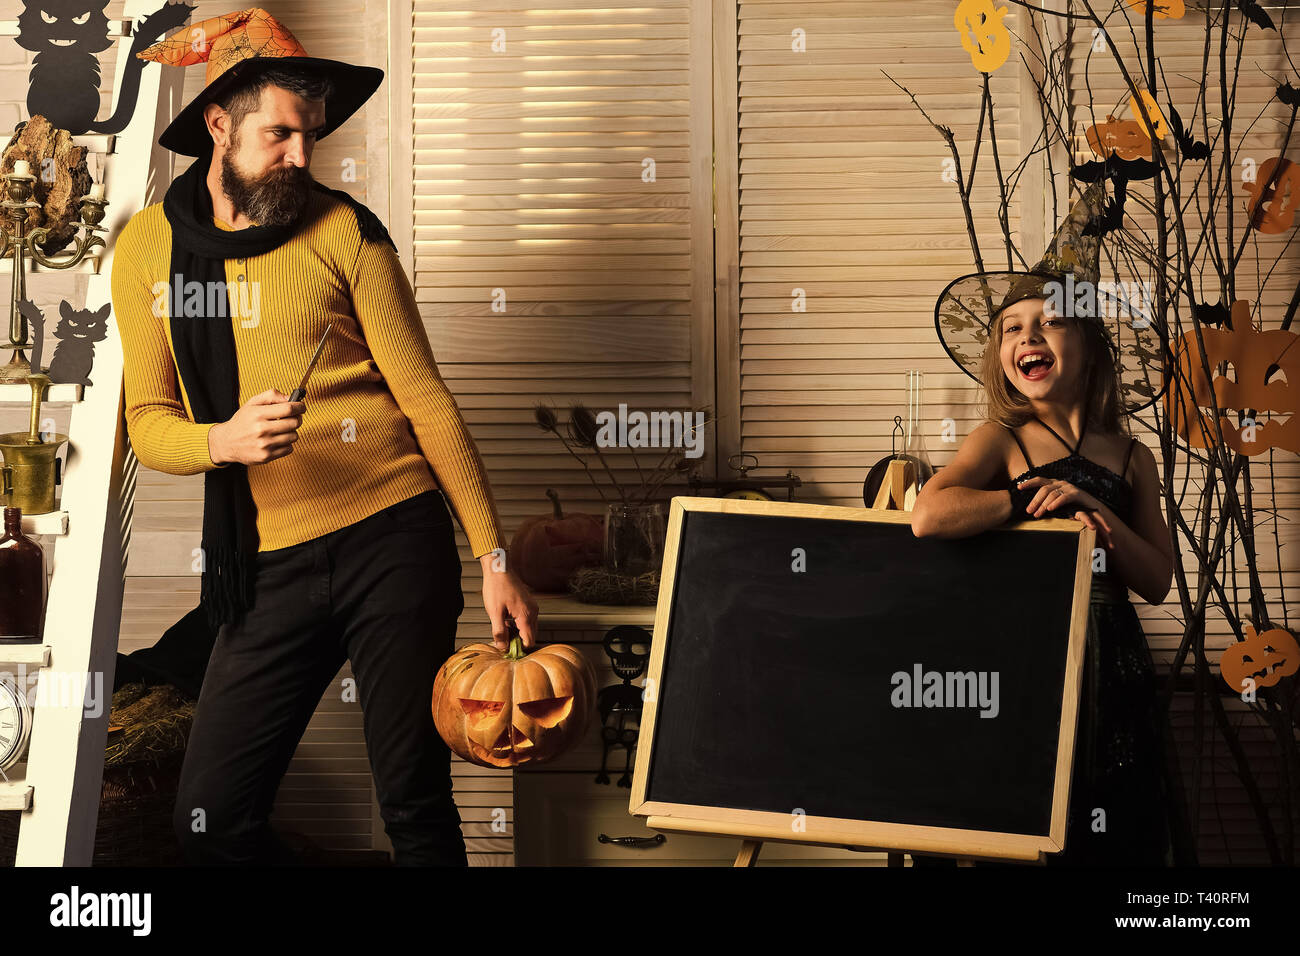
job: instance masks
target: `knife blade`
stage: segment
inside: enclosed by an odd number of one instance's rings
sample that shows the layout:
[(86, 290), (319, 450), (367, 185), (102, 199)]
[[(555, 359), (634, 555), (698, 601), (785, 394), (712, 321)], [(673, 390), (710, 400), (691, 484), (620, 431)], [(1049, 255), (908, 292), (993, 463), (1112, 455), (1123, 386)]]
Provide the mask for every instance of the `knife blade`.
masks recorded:
[(299, 387), (294, 390), (289, 399), (290, 402), (302, 401), (305, 396), (306, 386), (309, 377), (322, 352), (333, 323), (332, 321), (327, 327), (303, 376)]

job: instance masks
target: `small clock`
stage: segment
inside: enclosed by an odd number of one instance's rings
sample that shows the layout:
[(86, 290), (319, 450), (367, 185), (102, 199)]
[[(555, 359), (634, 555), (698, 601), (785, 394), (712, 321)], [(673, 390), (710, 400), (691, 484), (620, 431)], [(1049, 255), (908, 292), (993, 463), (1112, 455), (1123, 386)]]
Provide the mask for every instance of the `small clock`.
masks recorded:
[(6, 770), (20, 759), (25, 751), (31, 727), (31, 710), (24, 693), (8, 680), (0, 679), (0, 772)]
[(753, 489), (741, 489), (728, 492), (721, 496), (727, 498), (762, 501), (773, 501), (772, 497), (761, 490)]

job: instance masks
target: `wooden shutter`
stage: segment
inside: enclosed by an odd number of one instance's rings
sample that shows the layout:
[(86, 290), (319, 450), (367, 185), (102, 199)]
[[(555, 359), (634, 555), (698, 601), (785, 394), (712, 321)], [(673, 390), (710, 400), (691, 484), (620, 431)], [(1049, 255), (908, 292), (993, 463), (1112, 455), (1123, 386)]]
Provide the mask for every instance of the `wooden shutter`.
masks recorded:
[[(790, 467), (803, 479), (799, 500), (861, 507), (863, 479), (874, 462), (890, 453), (894, 415), (907, 416), (907, 369), (924, 371), (927, 403), (923, 433), (937, 465), (957, 446), (942, 444), (938, 431), (944, 418), (954, 419), (958, 439), (978, 424), (976, 384), (950, 361), (935, 338), (933, 307), (938, 294), (953, 277), (976, 270), (956, 186), (944, 180), (946, 143), (886, 73), (910, 90), (933, 119), (953, 129), (966, 175), (980, 111), (982, 84), (953, 24), (953, 5), (874, 2), (738, 0), (737, 237), (729, 243), (719, 231), (719, 283), (730, 273), (738, 304), (733, 314), (718, 313), (724, 335), (740, 343), (733, 362), (719, 374), (732, 380), (719, 399), (737, 401), (734, 430), (724, 433), (727, 451), (751, 452), (777, 474)], [(1002, 165), (1007, 172), (1022, 154), (1019, 100), (1023, 79), (1015, 57), (992, 75), (991, 90)], [(997, 220), (999, 194), (987, 143), (979, 156), (972, 205), (979, 242), (988, 268), (1007, 267)], [(1008, 209), (1012, 237), (1021, 245), (1019, 208)], [(806, 53), (792, 49), (796, 30), (806, 35)], [(1015, 32), (1020, 14), (1013, 5), (1005, 23)], [(798, 289), (806, 296), (806, 311), (797, 311)]]
[[(566, 510), (603, 514), (602, 500), (562, 443), (533, 423), (533, 404), (546, 401), (566, 419), (569, 401), (580, 400), (593, 410), (683, 410), (712, 400), (709, 5), (701, 0), (556, 0), (526, 7), (500, 0), (474, 0), (455, 4), (397, 4), (411, 36), (409, 116), (394, 123), (395, 171), (404, 156), (411, 164), (408, 203), (394, 183), (394, 235), (403, 246), (436, 360), (482, 453), (507, 537), (524, 518), (551, 513), (544, 489), (555, 488)], [(474, 864), (493, 865), (512, 860), (513, 815), (507, 777), (456, 761), (456, 794)], [(461, 643), (490, 638), (480, 596), (481, 574), (460, 531), (467, 605), (458, 634)], [(625, 448), (603, 451), (621, 482), (635, 482), (636, 464)], [(509, 828), (492, 828), (492, 814), (499, 807), (510, 819)], [(641, 451), (640, 466), (648, 469), (659, 457)]]

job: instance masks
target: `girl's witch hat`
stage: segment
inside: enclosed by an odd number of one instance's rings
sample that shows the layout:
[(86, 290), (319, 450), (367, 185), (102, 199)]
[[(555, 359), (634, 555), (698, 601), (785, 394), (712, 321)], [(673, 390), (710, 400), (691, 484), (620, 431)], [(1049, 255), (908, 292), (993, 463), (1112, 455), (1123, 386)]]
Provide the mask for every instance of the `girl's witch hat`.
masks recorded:
[(1100, 251), (1105, 212), (1103, 182), (1091, 185), (1074, 203), (1043, 257), (1030, 271), (986, 271), (961, 276), (944, 288), (935, 305), (935, 323), (940, 342), (953, 361), (976, 381), (980, 381), (980, 365), (995, 319), (1004, 308), (1027, 298), (1044, 298), (1056, 312), (1098, 323), (1103, 328), (1114, 359), (1125, 413), (1132, 415), (1156, 400), (1163, 390), (1158, 337), (1152, 325), (1150, 295), (1133, 293), (1144, 286), (1137, 283), (1101, 285), (1100, 280)]

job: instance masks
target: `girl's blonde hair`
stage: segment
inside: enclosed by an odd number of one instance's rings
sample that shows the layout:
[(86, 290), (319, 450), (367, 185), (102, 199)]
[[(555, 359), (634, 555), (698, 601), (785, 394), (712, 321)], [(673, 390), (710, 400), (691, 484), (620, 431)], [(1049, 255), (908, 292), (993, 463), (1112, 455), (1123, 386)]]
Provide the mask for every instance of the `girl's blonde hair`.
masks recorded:
[[(1064, 317), (1082, 336), (1087, 371), (1085, 377), (1088, 428), (1107, 434), (1129, 434), (1126, 418), (1121, 412), (1123, 402), (1108, 334), (1099, 321), (1090, 318)], [(1002, 367), (1000, 355), (1003, 335), (1002, 313), (1000, 309), (991, 325), (989, 339), (981, 363), (981, 379), (986, 399), (986, 418), (1010, 428), (1020, 427), (1035, 415), (1027, 398), (1008, 380)]]

